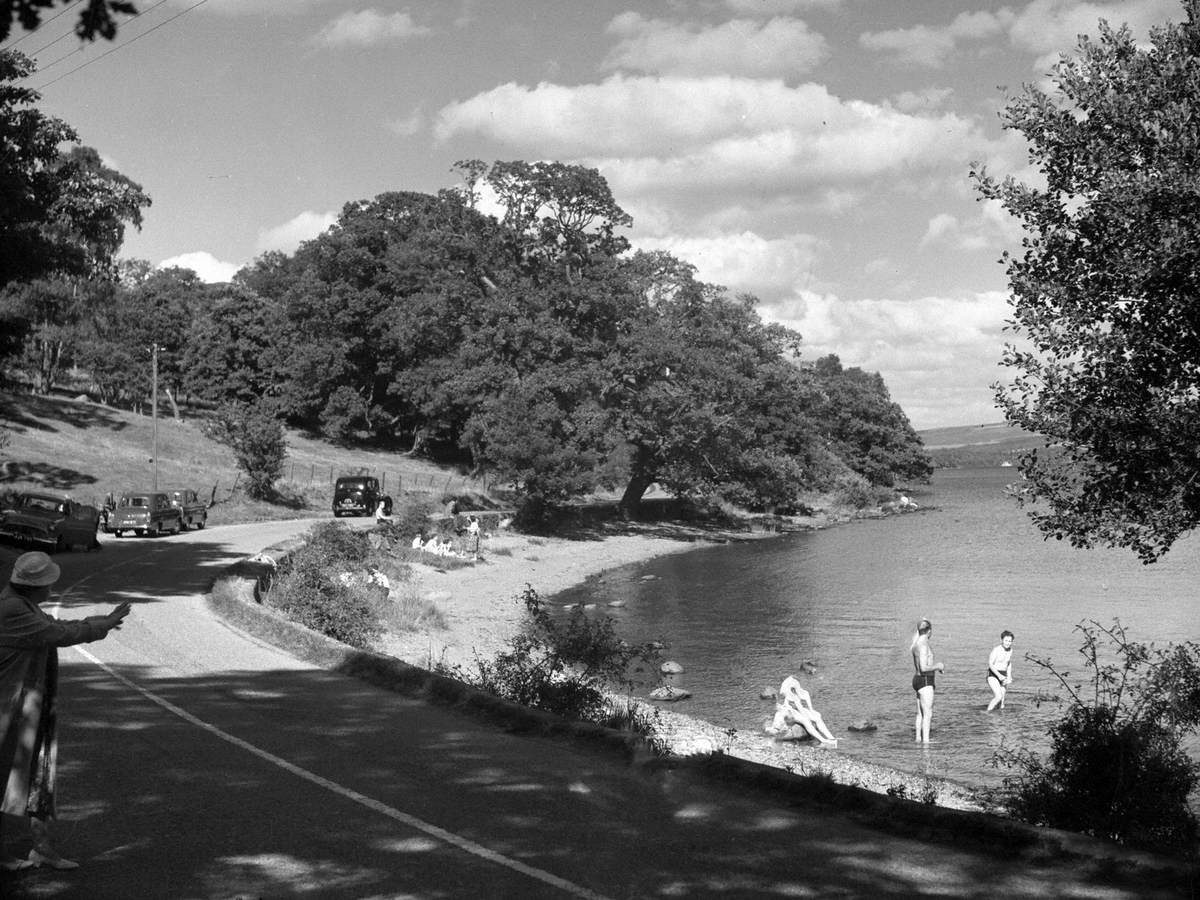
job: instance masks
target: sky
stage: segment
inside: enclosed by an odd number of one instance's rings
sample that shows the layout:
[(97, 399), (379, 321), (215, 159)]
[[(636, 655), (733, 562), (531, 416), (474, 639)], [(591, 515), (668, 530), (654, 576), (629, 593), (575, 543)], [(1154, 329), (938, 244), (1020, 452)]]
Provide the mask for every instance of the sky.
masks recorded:
[(879, 372), (917, 429), (998, 422), (991, 384), (1006, 377), (1000, 361), (1009, 309), (1002, 252), (1020, 249), (1020, 230), (1000, 207), (977, 199), (968, 174), (974, 162), (995, 174), (1034, 178), (1021, 136), (1002, 128), (1001, 109), (1026, 84), (1045, 85), (1050, 66), (1103, 18), (1144, 39), (1152, 25), (1184, 18), (1179, 0), (656, 0), (135, 0), (141, 15), (122, 22), (116, 41), (84, 45), (71, 35), (72, 10), (29, 34), (18, 30), (3, 44), (35, 57), (41, 69), (26, 82), (41, 93), (40, 108), (70, 124), (109, 164), (142, 185), (153, 201), (140, 231), (129, 230), (121, 255), (192, 268), (206, 281), (223, 281), (267, 250), (290, 252), (334, 223), (343, 205), (395, 190), (432, 192), (456, 185), (455, 160), (554, 160), (597, 168), (634, 224), (625, 234), (636, 248), (667, 250), (696, 267), (700, 279), (757, 296), (762, 317), (799, 331), (808, 360), (835, 352), (844, 364)]

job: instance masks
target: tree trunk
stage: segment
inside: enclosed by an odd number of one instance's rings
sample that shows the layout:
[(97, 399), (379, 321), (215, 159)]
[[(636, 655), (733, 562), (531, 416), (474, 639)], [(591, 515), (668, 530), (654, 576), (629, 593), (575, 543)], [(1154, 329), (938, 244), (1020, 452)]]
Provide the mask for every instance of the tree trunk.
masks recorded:
[(645, 492), (656, 479), (655, 471), (652, 464), (652, 453), (648, 448), (639, 445), (635, 451), (630, 478), (618, 506), (622, 518), (626, 521), (637, 518), (640, 512), (640, 503)]
[(173, 417), (177, 422), (181, 420), (179, 408), (175, 397), (170, 388), (166, 388), (165, 392), (172, 408)]

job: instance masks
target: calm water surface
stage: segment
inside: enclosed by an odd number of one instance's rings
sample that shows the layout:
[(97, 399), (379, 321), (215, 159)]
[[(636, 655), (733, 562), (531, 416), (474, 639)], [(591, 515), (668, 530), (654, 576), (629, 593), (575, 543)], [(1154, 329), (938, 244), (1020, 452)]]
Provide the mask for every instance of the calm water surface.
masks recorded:
[[(1164, 561), (1146, 568), (1128, 551), (1076, 550), (1063, 543), (1044, 540), (1004, 492), (1014, 469), (940, 470), (929, 488), (911, 496), (925, 508), (919, 513), (748, 543), (714, 546), (609, 572), (555, 598), (564, 603), (626, 601), (624, 608), (602, 610), (613, 617), (622, 636), (632, 641), (663, 639), (670, 645), (666, 655), (686, 667), (680, 683), (694, 694), (673, 708), (739, 731), (757, 731), (774, 707), (758, 697), (764, 686), (776, 687), (786, 674), (798, 675), (839, 740), (839, 752), (909, 771), (927, 772), (971, 784), (994, 784), (1003, 775), (987, 763), (1000, 742), (1045, 750), (1047, 724), (1057, 716), (1057, 704), (1035, 703), (1037, 692), (1062, 694), (1054, 678), (1023, 659), (1025, 653), (1053, 659), (1058, 667), (1081, 675), (1077, 623), (1090, 618), (1107, 625), (1118, 616), (1135, 639), (1162, 642), (1198, 639), (1195, 588), (1200, 581), (1200, 563), (1193, 538), (1178, 543)], [(909, 641), (920, 617), (933, 621), (933, 649), (947, 671), (938, 677), (931, 747), (913, 745), (914, 699)], [(986, 661), (1004, 628), (1015, 631), (1014, 681), (1004, 710), (987, 714)], [(865, 718), (879, 725), (874, 733), (850, 733), (845, 726)], [(816, 664), (815, 675), (800, 671), (805, 660)]]

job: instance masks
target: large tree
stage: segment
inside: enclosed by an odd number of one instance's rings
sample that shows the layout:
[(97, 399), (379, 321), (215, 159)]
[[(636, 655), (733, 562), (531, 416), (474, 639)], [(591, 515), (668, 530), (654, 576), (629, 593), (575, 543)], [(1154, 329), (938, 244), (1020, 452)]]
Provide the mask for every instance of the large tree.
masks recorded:
[(980, 195), (999, 201), (1026, 229), (1022, 256), (1008, 259), (1014, 330), (1023, 341), (1006, 349), (1003, 362), (1015, 372), (1011, 384), (998, 386), (998, 397), (1009, 421), (1044, 435), (1054, 452), (1031, 452), (1022, 462), (1024, 500), (1041, 501), (1031, 514), (1041, 531), (1079, 546), (1102, 544), (1129, 547), (1148, 563), (1165, 553), (1179, 536), (1200, 523), (1200, 55), (1200, 25), (1197, 0), (1187, 0), (1184, 22), (1153, 29), (1148, 45), (1138, 44), (1128, 30), (1100, 24), (1096, 39), (1081, 38), (1076, 54), (1062, 59), (1052, 70), (1053, 93), (1032, 85), (1010, 101), (1004, 114), (1005, 125), (1025, 136), (1038, 177), (1028, 184), (976, 172)]
[(16, 83), (34, 72), (34, 63), (16, 51), (0, 51), (0, 288), (14, 280), (28, 280), (51, 275), (90, 276), (107, 273), (122, 242), (126, 223), (140, 228), (142, 210), (151, 203), (139, 185), (105, 165), (93, 149), (80, 146), (61, 149), (77, 140), (77, 133), (63, 121), (46, 115), (35, 107), (40, 95)]

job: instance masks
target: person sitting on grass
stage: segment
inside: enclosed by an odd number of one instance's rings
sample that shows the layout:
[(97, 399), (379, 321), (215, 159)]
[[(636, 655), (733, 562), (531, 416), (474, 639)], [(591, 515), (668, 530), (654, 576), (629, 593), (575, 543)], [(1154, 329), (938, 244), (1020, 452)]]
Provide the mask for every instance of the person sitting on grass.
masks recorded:
[(810, 695), (793, 676), (788, 675), (782, 682), (777, 697), (776, 713), (773, 720), (767, 728), (767, 732), (781, 737), (792, 725), (799, 725), (810, 735), (826, 746), (837, 747), (837, 740), (826, 726), (820, 713), (813, 707)]

